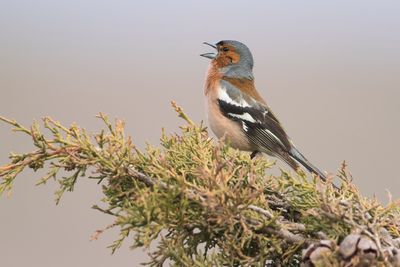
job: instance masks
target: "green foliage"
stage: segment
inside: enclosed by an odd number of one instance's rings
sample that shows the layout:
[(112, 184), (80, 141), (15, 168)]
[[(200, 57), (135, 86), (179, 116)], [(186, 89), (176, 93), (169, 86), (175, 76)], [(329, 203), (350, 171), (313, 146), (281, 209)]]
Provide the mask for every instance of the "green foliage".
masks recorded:
[[(29, 130), (14, 121), (0, 117), (5, 122), (14, 126), (15, 130), (30, 135), (37, 150), (28, 153), (10, 155), (11, 163), (0, 168), (0, 193), (11, 192), (14, 178), (27, 167), (36, 170), (47, 167), (48, 173), (39, 180), (37, 184), (44, 184), (49, 180), (57, 180), (60, 186), (56, 194), (57, 204), (65, 191), (73, 191), (76, 181), (90, 172), (90, 177), (102, 185), (104, 195), (103, 202), (104, 207), (94, 206), (94, 208), (112, 216), (115, 221), (107, 228), (120, 227), (120, 237), (110, 246), (113, 252), (129, 237), (132, 247), (149, 247), (152, 242), (157, 242), (157, 248), (150, 252), (150, 266), (161, 266), (165, 261), (174, 266), (298, 266), (303, 259), (302, 250), (321, 240), (331, 240), (334, 244), (331, 252), (318, 261), (319, 266), (336, 266), (344, 259), (340, 257), (337, 245), (348, 235), (355, 232), (370, 237), (378, 246), (376, 264), (389, 264), (389, 257), (383, 252), (384, 244), (382, 229), (386, 230), (393, 240), (400, 236), (400, 210), (397, 201), (384, 206), (376, 200), (362, 197), (350, 180), (343, 164), (338, 176), (342, 182), (340, 190), (336, 190), (330, 183), (326, 184), (314, 178), (310, 179), (301, 171), (293, 175), (283, 171), (280, 176), (271, 176), (268, 171), (274, 164), (264, 156), (251, 160), (248, 154), (233, 149), (221, 141), (217, 143), (210, 138), (205, 127), (194, 123), (174, 104), (177, 113), (187, 122), (181, 129), (181, 134), (167, 134), (163, 130), (160, 146), (149, 146), (143, 151), (137, 150), (130, 137), (125, 137), (123, 121), (116, 120), (113, 126), (103, 113), (98, 116), (107, 128), (96, 134), (88, 134), (85, 130), (74, 125), (68, 128), (49, 118), (43, 118), (43, 124), (49, 137), (44, 136), (36, 122)], [(60, 175), (61, 171), (70, 173), (66, 176)]]

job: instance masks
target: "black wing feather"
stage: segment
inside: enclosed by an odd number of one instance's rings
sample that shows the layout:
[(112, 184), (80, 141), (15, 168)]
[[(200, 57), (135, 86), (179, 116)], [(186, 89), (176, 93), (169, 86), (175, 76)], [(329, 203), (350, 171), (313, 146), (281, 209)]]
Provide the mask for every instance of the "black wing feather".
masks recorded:
[[(245, 124), (244, 130), (249, 139), (258, 146), (272, 152), (277, 151), (289, 151), (292, 146), (287, 135), (276, 118), (266, 107), (260, 105), (255, 107), (241, 106), (229, 103), (219, 99), (218, 101), (221, 112), (227, 117), (231, 119)], [(245, 118), (252, 118), (250, 120)]]

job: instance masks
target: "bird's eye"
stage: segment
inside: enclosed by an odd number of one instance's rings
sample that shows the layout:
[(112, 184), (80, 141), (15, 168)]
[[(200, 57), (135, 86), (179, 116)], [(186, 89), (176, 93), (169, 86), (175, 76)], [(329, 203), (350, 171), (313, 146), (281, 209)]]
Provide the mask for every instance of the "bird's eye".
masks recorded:
[(226, 52), (229, 51), (229, 48), (225, 47), (223, 47), (222, 50)]

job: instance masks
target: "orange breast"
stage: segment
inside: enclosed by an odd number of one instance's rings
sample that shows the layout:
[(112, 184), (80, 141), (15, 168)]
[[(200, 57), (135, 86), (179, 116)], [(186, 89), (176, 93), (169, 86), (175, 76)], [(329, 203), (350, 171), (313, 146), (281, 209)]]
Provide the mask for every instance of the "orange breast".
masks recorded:
[(214, 134), (219, 138), (225, 137), (227, 142), (233, 147), (241, 150), (248, 151), (253, 151), (254, 149), (252, 144), (250, 143), (243, 130), (241, 124), (226, 117), (221, 113), (218, 102), (218, 96), (220, 88), (220, 81), (222, 76), (212, 63), (210, 66), (206, 80), (205, 88), (206, 102), (207, 114), (209, 125)]
[(209, 94), (211, 90), (217, 90), (215, 89), (219, 87), (219, 81), (221, 80), (222, 76), (223, 75), (219, 72), (217, 64), (215, 61), (212, 61), (209, 66), (209, 68), (206, 75), (206, 80), (204, 90), (205, 95), (207, 95)]

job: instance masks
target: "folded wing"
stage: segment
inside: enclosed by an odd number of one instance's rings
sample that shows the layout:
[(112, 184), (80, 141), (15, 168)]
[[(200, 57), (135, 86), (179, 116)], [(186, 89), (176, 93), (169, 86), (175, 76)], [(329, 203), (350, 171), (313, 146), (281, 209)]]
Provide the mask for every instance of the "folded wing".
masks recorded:
[(298, 151), (290, 140), (280, 123), (268, 107), (263, 103), (244, 93), (226, 81), (221, 81), (221, 86), (218, 101), (219, 107), (224, 116), (239, 123), (248, 138), (258, 149), (258, 151), (280, 158), (286, 162), (294, 169), (298, 168), (298, 162), (308, 170), (325, 179), (325, 175), (314, 166)]

